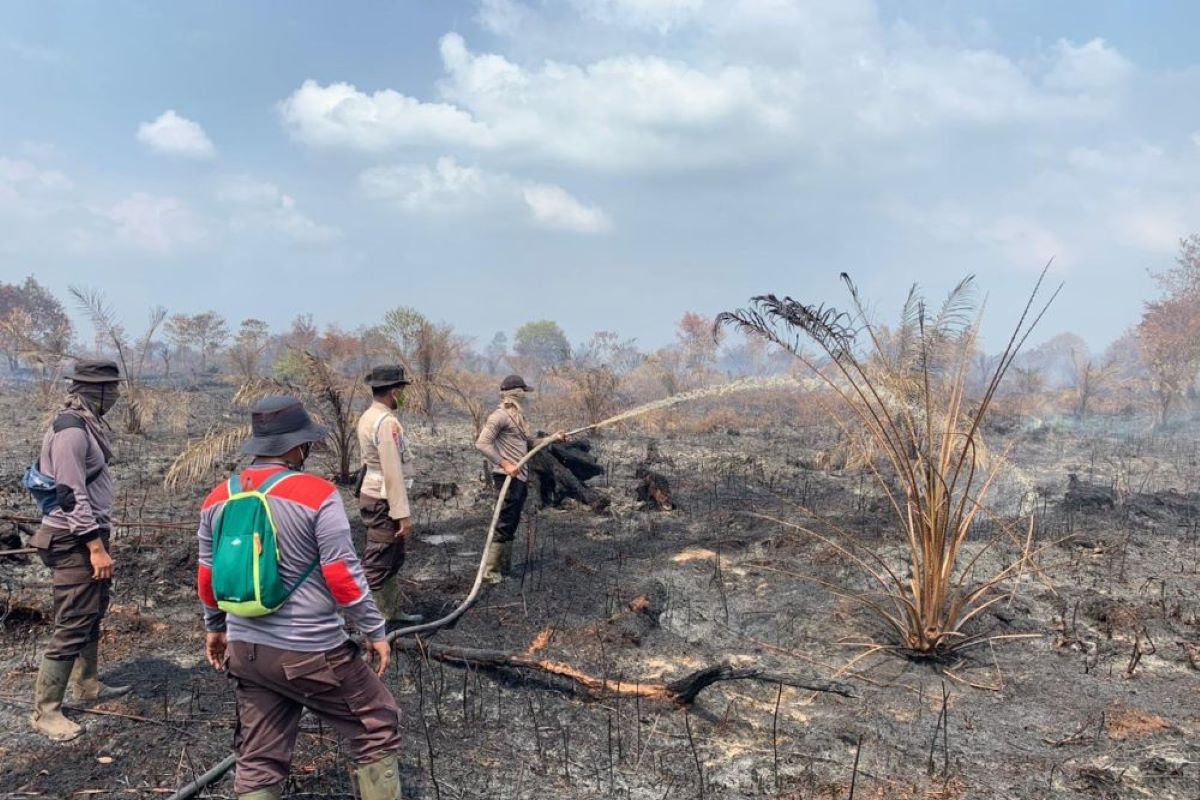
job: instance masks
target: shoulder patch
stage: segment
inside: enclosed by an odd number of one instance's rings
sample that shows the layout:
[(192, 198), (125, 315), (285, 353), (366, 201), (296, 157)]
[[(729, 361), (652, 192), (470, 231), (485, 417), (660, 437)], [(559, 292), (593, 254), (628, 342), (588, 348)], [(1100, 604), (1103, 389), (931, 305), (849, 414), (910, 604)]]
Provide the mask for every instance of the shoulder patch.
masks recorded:
[(336, 487), (331, 482), (310, 474), (300, 474), (283, 480), (269, 490), (269, 497), (296, 503), (315, 511), (336, 491)]
[(74, 428), (79, 429), (85, 429), (86, 425), (84, 421), (80, 416), (70, 413), (62, 413), (57, 416), (53, 422), (52, 427), (55, 433)]
[(201, 510), (203, 511), (227, 500), (229, 495), (227, 482), (222, 482), (211, 491), (202, 503)]

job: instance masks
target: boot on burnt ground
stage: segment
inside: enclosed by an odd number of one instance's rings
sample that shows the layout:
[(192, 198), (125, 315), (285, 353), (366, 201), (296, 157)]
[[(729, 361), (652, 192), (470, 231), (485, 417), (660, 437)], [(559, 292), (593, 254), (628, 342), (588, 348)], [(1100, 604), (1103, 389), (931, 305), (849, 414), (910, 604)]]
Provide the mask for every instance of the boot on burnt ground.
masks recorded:
[(82, 728), (62, 714), (62, 702), (73, 666), (73, 661), (57, 660), (43, 657), (35, 685), (34, 710), (30, 718), (33, 728), (54, 741), (68, 741), (82, 734)]
[(488, 583), (494, 585), (503, 582), (503, 571), (502, 566), (504, 543), (492, 542), (487, 548), (485, 560), (483, 580)]
[(403, 607), (403, 596), (395, 579), (389, 579), (380, 587), (372, 591), (372, 595), (377, 607), (387, 623), (391, 625), (398, 625), (418, 623), (423, 620), (423, 615), (404, 612)]
[(281, 800), (283, 796), (281, 785), (254, 790), (248, 793), (238, 795), (236, 800)]
[(513, 544), (512, 540), (500, 543), (499, 566), (499, 571), (502, 575), (507, 576), (512, 575), (511, 567)]
[(78, 701), (101, 701), (123, 696), (131, 690), (131, 686), (107, 686), (98, 677), (98, 640), (87, 644), (76, 660), (70, 678), (70, 687), (73, 697)]
[(355, 770), (359, 793), (362, 800), (400, 800), (402, 796), (399, 774), (399, 761), (397, 755), (393, 754), (374, 762), (358, 765)]

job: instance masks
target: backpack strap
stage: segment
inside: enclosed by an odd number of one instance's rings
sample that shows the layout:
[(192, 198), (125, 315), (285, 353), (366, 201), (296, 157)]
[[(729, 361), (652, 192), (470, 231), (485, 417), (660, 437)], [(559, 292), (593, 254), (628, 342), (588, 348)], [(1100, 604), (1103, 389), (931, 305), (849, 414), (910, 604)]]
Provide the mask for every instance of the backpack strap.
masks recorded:
[(272, 489), (284, 480), (300, 473), (285, 468), (267, 478), (259, 487), (257, 491), (265, 495), (269, 493)]
[(242, 488), (240, 476), (238, 473), (233, 473), (227, 482), (228, 492), (228, 496), (231, 497), (242, 492)]
[[(269, 495), (270, 491), (283, 481), (289, 478), (303, 474), (286, 468), (271, 476), (261, 484), (257, 491), (265, 496)], [(320, 564), (320, 555), (312, 561), (293, 585), (288, 588), (285, 598), (290, 597), (312, 574)]]
[(76, 414), (68, 413), (60, 413), (54, 420), (52, 426), (54, 432), (57, 433), (71, 428), (85, 429), (86, 425), (83, 419)]
[(380, 415), (375, 424), (373, 431), (372, 442), (377, 449), (379, 445), (379, 435), (382, 425), (391, 414), (385, 413)]

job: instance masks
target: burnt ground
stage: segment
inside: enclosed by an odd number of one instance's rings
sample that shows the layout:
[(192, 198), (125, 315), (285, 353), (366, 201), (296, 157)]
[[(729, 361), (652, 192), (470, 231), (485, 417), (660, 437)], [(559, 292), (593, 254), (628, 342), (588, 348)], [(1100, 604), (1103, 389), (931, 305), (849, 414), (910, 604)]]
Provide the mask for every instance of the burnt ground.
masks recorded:
[[(749, 422), (738, 429), (659, 438), (657, 471), (669, 478), (679, 508), (672, 512), (641, 511), (632, 500), (635, 471), (650, 437), (630, 429), (594, 442), (611, 474), (594, 482), (615, 500), (605, 516), (577, 506), (530, 514), (515, 556), (518, 577), (487, 592), (455, 628), (437, 633), (438, 642), (523, 652), (550, 629), (542, 655), (601, 677), (656, 682), (723, 660), (851, 683), (858, 696), (849, 698), (748, 681), (716, 684), (687, 711), (655, 701), (579, 696), (568, 683), (524, 673), (472, 670), (398, 653), (387, 679), (403, 710), (403, 776), (407, 798), (847, 798), (1195, 798), (1200, 796), (1199, 663), (1200, 507), (1196, 426), (1154, 436), (1131, 428), (1016, 422), (993, 435), (1024, 437), (1013, 457), (1019, 471), (997, 497), (1002, 511), (1034, 513), (1042, 570), (1021, 576), (1014, 594), (981, 618), (975, 630), (996, 637), (948, 664), (920, 663), (863, 646), (880, 629), (856, 604), (829, 589), (867, 589), (858, 570), (830, 546), (754, 514), (804, 521), (800, 507), (816, 508), (842, 528), (895, 556), (895, 537), (867, 478), (817, 470), (826, 433), (819, 429), (757, 429)], [(202, 660), (202, 628), (193, 592), (194, 542), (189, 531), (126, 528), (114, 537), (119, 574), (102, 650), (111, 678), (136, 685), (132, 695), (74, 716), (88, 726), (84, 737), (56, 746), (31, 733), (26, 718), (40, 647), (48, 635), (49, 575), (32, 556), (0, 559), (0, 797), (163, 797), (227, 755), (232, 742), (233, 692)], [(414, 607), (431, 616), (453, 607), (468, 589), (491, 508), (465, 424), (441, 421), (409, 425), (424, 470), (417, 482), (456, 481), (458, 497), (420, 501), (405, 587)], [(184, 436), (178, 431), (121, 440), (119, 517), (129, 521), (192, 521), (203, 488), (166, 496), (158, 482)], [(344, 751), (331, 730), (306, 717), (294, 763), (290, 797), (352, 797)], [(0, 397), (0, 513), (29, 513), (32, 505), (12, 487), (39, 440), (38, 416), (27, 400), (7, 389)], [(189, 430), (195, 435), (224, 413), (227, 396), (216, 391), (188, 396)], [(653, 600), (648, 614), (625, 611), (639, 595)], [(232, 797), (228, 777), (203, 796)]]

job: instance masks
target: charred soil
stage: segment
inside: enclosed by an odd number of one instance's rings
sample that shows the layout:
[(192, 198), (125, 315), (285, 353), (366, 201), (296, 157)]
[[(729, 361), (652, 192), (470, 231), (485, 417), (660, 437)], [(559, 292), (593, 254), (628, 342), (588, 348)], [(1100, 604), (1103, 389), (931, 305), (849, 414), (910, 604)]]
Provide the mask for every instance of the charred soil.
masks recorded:
[[(743, 427), (657, 440), (652, 471), (669, 483), (673, 511), (638, 500), (650, 437), (629, 429), (595, 438), (592, 453), (607, 470), (589, 484), (611, 500), (602, 513), (568, 499), (561, 508), (527, 509), (509, 581), (488, 590), (458, 624), (431, 637), (436, 644), (530, 653), (605, 681), (669, 682), (704, 666), (726, 663), (853, 685), (854, 698), (754, 680), (714, 683), (685, 708), (665, 700), (580, 692), (572, 680), (528, 670), (480, 669), (399, 649), (386, 680), (402, 707), (405, 798), (848, 798), (1195, 798), (1200, 790), (1200, 606), (1200, 507), (1195, 426), (1163, 436), (1100, 428), (1015, 425), (1014, 480), (999, 497), (1003, 513), (1034, 515), (1036, 542), (1050, 547), (972, 631), (992, 637), (948, 662), (919, 662), (868, 645), (881, 631), (856, 603), (830, 590), (867, 591), (863, 576), (836, 549), (758, 517), (796, 519), (812, 508), (892, 558), (902, 551), (868, 476), (817, 469), (833, 440), (824, 429), (757, 429), (749, 419)], [(33, 555), (0, 556), (0, 797), (163, 797), (229, 754), (234, 728), (233, 694), (225, 678), (203, 664), (203, 633), (194, 592), (196, 508), (205, 488), (167, 493), (160, 483), (186, 432), (120, 438), (118, 518), (129, 524), (114, 533), (118, 575), (101, 651), (107, 676), (136, 687), (128, 697), (70, 713), (87, 726), (79, 740), (55, 746), (32, 732), (27, 719), (39, 652), (49, 634), (50, 576)], [(418, 488), (439, 486), (416, 501), (415, 538), (402, 577), (411, 608), (431, 618), (454, 607), (468, 591), (494, 502), (466, 423), (409, 424), (420, 461)], [(345, 753), (333, 730), (306, 716), (294, 761), (289, 796), (352, 798)], [(14, 485), (41, 437), (40, 418), (16, 391), (0, 394), (0, 514), (28, 516), (33, 507)], [(212, 389), (190, 397), (188, 432), (197, 436), (226, 413), (228, 393)], [(228, 777), (201, 796), (231, 797)]]

